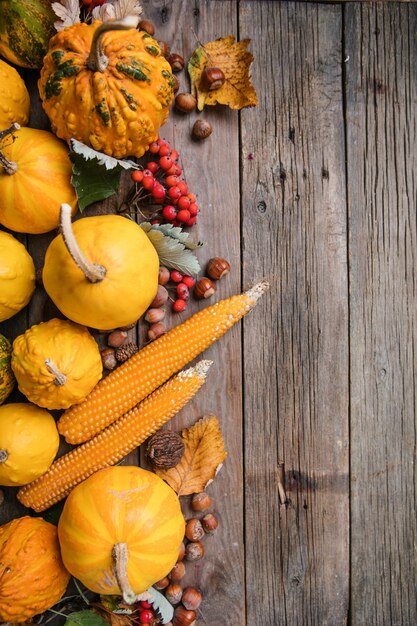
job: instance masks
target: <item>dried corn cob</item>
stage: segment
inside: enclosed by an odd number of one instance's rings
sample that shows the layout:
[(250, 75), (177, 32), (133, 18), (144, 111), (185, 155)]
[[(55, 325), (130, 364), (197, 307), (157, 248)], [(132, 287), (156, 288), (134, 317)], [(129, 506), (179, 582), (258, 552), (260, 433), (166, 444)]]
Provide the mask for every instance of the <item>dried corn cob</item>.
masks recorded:
[(194, 367), (179, 373), (154, 392), (138, 405), (92, 439), (56, 460), (46, 473), (31, 483), (22, 487), (18, 492), (17, 497), (25, 506), (30, 507), (39, 512), (66, 497), (75, 486), (100, 469), (114, 465), (156, 431), (180, 410), (194, 395), (203, 384), (211, 361), (201, 361)]
[(202, 310), (143, 348), (98, 383), (85, 400), (64, 412), (58, 422), (58, 430), (65, 437), (67, 442), (75, 444), (88, 440), (129, 410), (180, 369), (206, 349), (255, 306), (258, 299), (268, 288), (268, 283), (262, 281), (246, 292), (220, 301)]

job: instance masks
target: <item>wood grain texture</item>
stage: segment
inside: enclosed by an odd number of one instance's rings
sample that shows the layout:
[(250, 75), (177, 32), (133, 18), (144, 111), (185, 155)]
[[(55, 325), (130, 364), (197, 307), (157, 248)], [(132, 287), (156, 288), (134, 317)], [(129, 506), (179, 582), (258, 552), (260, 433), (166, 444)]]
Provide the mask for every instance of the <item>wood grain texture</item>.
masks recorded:
[[(240, 2), (240, 38), (250, 37), (255, 60), (252, 74), (260, 99), (259, 108), (241, 112), (243, 284), (265, 277), (271, 281), (271, 293), (261, 315), (244, 322), (245, 487), (247, 623), (274, 626), (341, 625), (347, 623), (349, 547), (348, 410), (348, 312), (343, 105), (341, 62), (342, 48), (342, 11), (340, 6), (266, 2)], [(284, 486), (288, 502), (279, 499)]]
[(416, 290), (415, 267), (416, 235), (416, 119), (417, 83), (415, 69), (417, 58), (416, 30), (417, 26), (417, 5), (364, 6), (346, 6), (346, 65), (348, 185), (350, 223), (351, 347), (352, 595), (352, 623), (406, 625), (417, 623), (415, 584), (417, 576), (416, 549), (416, 428), (415, 417), (416, 395)]

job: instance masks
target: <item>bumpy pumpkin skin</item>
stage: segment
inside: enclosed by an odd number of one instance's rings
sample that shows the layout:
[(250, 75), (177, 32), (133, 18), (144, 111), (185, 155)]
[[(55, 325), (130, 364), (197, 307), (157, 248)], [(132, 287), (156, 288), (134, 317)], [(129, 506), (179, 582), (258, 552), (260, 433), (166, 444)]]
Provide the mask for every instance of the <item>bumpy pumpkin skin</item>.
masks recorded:
[(9, 61), (19, 66), (29, 68), (40, 68), (48, 47), (49, 38), (55, 33), (54, 23), (57, 18), (51, 7), (51, 0), (1, 0), (0, 5), (0, 54)]
[[(45, 472), (53, 462), (59, 447), (59, 436), (54, 418), (45, 410), (31, 403), (17, 403), (3, 404), (0, 408), (0, 486), (22, 486), (34, 480)], [(3, 450), (6, 454), (5, 460)]]
[(7, 63), (0, 59), (0, 129), (3, 130), (9, 127), (13, 122), (17, 122), (22, 126), (26, 126), (29, 120), (30, 100), (28, 91), (24, 82), (16, 70)]
[(101, 282), (91, 283), (75, 264), (64, 243), (62, 236), (58, 235), (50, 244), (46, 252), (42, 276), (44, 286), (48, 294), (60, 311), (69, 319), (89, 327), (101, 330), (107, 330), (127, 325), (136, 321), (150, 305), (156, 293), (158, 284), (159, 259), (155, 249), (144, 232), (136, 223), (121, 216), (113, 215), (81, 218), (73, 223), (74, 234), (82, 252), (90, 262), (103, 266), (107, 271), (105, 278)]
[(23, 233), (38, 234), (48, 232), (58, 227), (59, 219), (60, 203), (65, 202), (71, 206), (73, 215), (76, 211), (77, 200), (75, 191), (70, 182), (72, 169), (67, 146), (48, 131), (26, 128), (22, 128), (14, 133), (16, 140), (8, 145), (2, 150), (7, 160), (17, 163), (17, 171), (10, 176), (0, 166), (0, 223), (11, 230)]
[(91, 26), (84, 23), (72, 25), (52, 37), (39, 80), (39, 91), (53, 130), (57, 136), (68, 141), (73, 137), (99, 151), (117, 158), (132, 156), (141, 157), (151, 142), (157, 139), (159, 128), (166, 120), (173, 97), (174, 83), (170, 65), (161, 54), (158, 43), (146, 32), (133, 29), (107, 32), (103, 36), (103, 50), (109, 61), (106, 71), (91, 71), (86, 65), (94, 32), (102, 23), (96, 20)]
[(56, 527), (40, 518), (26, 516), (14, 520), (0, 527), (0, 621), (13, 623), (25, 621), (51, 607), (62, 597), (68, 584), (70, 576), (64, 567), (61, 559)]
[(174, 491), (155, 474), (137, 467), (115, 466), (98, 472), (76, 487), (67, 498), (58, 526), (58, 532), (63, 562), (68, 570), (88, 588), (103, 595), (121, 593), (114, 574), (111, 557), (113, 545), (119, 542), (127, 542), (128, 554), (127, 574), (130, 585), (136, 594), (143, 592), (169, 572), (176, 562), (184, 533), (185, 525), (178, 498)]
[[(68, 408), (84, 399), (102, 377), (102, 362), (98, 345), (86, 328), (66, 320), (56, 318), (33, 326), (13, 341), (12, 367), (17, 380), (19, 389), (31, 402), (51, 410)], [(50, 360), (65, 378), (61, 380), (47, 364)]]
[(23, 245), (14, 237), (11, 234), (0, 231), (0, 322), (12, 317), (27, 305), (32, 295), (35, 288), (35, 269), (33, 261), (31, 257)]
[(7, 399), (14, 387), (16, 381), (11, 365), (12, 346), (8, 339), (4, 336), (0, 334), (0, 405)]

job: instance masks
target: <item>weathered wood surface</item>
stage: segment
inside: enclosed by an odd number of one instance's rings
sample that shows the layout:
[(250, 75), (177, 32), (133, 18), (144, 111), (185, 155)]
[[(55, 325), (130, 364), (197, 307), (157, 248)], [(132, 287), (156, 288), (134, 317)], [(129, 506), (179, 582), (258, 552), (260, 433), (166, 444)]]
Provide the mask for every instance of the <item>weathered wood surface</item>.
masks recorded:
[[(205, 595), (197, 623), (214, 625), (311, 626), (414, 625), (416, 621), (415, 353), (416, 300), (414, 262), (416, 246), (415, 184), (416, 102), (416, 47), (417, 5), (403, 3), (334, 3), (209, 0), (143, 0), (144, 13), (155, 23), (157, 35), (187, 59), (198, 43), (229, 34), (252, 39), (253, 78), (260, 100), (259, 107), (238, 112), (222, 107), (186, 116), (173, 111), (161, 134), (179, 150), (187, 183), (197, 195), (202, 210), (195, 236), (207, 244), (197, 253), (203, 268), (210, 256), (221, 255), (231, 260), (232, 272), (218, 284), (217, 299), (238, 291), (265, 277), (272, 283), (270, 292), (245, 321), (204, 354), (215, 361), (205, 386), (168, 427), (178, 431), (209, 412), (219, 416), (229, 456), (210, 490), (222, 526), (215, 537), (206, 537), (206, 557), (195, 566), (188, 566), (186, 581), (200, 585)], [(0, 328), (11, 339), (35, 322), (54, 316), (54, 308), (39, 287), (29, 307)], [(190, 139), (191, 126), (198, 115), (206, 117), (215, 128), (210, 139), (199, 144)], [(22, 238), (40, 268), (50, 235)], [(6, 489), (1, 522), (26, 511), (16, 505), (14, 490)], [(36, 99), (32, 109), (31, 125), (46, 128), (47, 122)], [(172, 324), (206, 305), (194, 301)], [(24, 72), (32, 93), (36, 94), (36, 72)], [(186, 72), (179, 75), (182, 91), (190, 89)], [(141, 324), (137, 336), (145, 342), (145, 329)], [(137, 451), (126, 462), (138, 463)]]

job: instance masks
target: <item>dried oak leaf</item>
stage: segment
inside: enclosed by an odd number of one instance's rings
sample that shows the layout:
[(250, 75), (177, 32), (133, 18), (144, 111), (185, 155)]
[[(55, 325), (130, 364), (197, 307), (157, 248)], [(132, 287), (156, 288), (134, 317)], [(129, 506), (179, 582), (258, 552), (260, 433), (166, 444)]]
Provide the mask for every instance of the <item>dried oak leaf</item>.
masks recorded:
[[(239, 109), (258, 105), (258, 98), (250, 79), (250, 66), (253, 60), (253, 55), (246, 49), (251, 39), (245, 39), (236, 43), (234, 36), (227, 36), (199, 46), (194, 52), (188, 64), (188, 70), (191, 81), (191, 91), (197, 99), (197, 106), (200, 111), (207, 105), (225, 104), (232, 109)], [(220, 68), (225, 76), (225, 82), (219, 89), (212, 91), (207, 91), (201, 83), (201, 76), (204, 69), (207, 65)]]
[(180, 496), (196, 493), (203, 491), (208, 483), (212, 481), (222, 465), (227, 455), (224, 447), (224, 443), (217, 416), (204, 417), (194, 424), (191, 428), (185, 429), (181, 433), (185, 448), (181, 461), (173, 468), (165, 470), (155, 469), (157, 475), (167, 482), (176, 492)]

